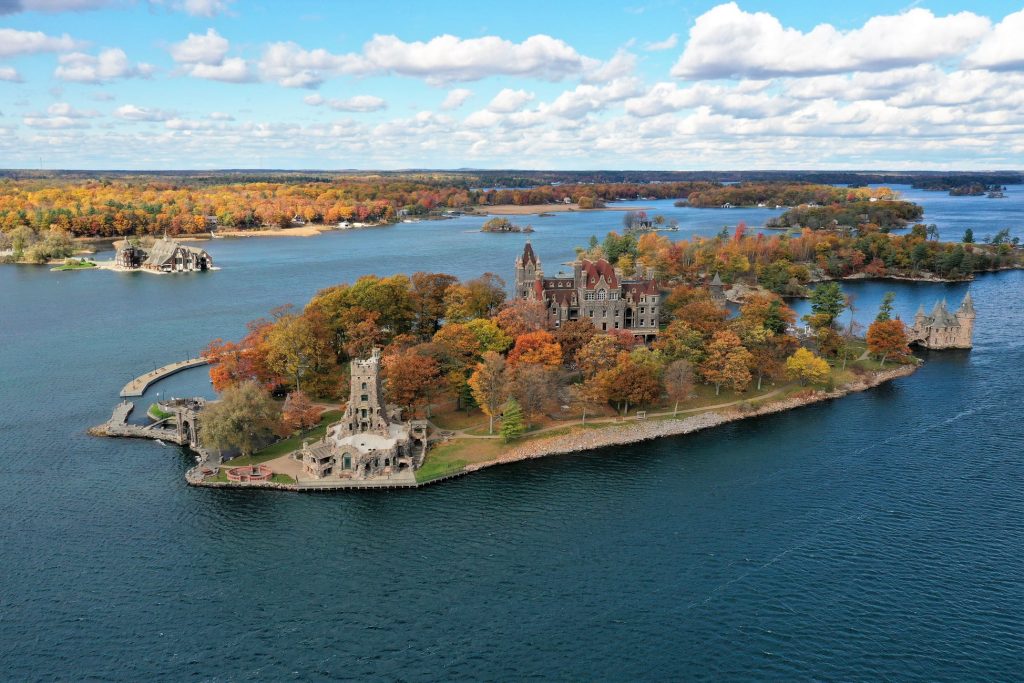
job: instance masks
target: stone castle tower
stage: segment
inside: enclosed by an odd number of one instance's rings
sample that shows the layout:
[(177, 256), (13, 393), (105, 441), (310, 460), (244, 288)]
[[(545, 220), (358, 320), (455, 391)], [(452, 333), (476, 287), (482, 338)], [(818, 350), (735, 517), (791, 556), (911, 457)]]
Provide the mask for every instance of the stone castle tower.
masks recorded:
[(958, 310), (952, 314), (948, 311), (945, 300), (937, 302), (930, 315), (925, 313), (922, 305), (916, 313), (913, 327), (909, 329), (910, 342), (931, 349), (972, 348), (974, 322), (976, 315), (971, 296), (968, 291)]
[(531, 299), (536, 297), (535, 282), (543, 279), (544, 276), (540, 260), (536, 255), (529, 240), (527, 240), (522, 256), (516, 258), (515, 265), (515, 298)]
[(388, 420), (380, 375), (380, 350), (375, 348), (369, 358), (353, 360), (350, 365), (351, 380), (349, 401), (338, 431), (339, 436), (364, 433), (389, 434)]

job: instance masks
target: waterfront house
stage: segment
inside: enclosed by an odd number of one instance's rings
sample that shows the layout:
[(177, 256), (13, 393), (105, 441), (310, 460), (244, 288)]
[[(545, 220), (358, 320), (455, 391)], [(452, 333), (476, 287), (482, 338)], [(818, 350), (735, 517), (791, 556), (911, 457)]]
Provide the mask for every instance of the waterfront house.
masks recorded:
[(156, 241), (147, 249), (126, 240), (116, 243), (115, 266), (128, 270), (142, 269), (158, 272), (189, 272), (210, 270), (213, 266), (212, 257), (204, 249), (182, 245), (166, 237)]

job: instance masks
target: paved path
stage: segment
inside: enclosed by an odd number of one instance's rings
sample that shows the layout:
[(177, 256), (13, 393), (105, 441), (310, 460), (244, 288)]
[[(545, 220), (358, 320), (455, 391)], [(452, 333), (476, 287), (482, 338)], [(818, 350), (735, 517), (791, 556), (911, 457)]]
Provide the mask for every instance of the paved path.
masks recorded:
[(141, 396), (152, 383), (181, 371), (191, 368), (205, 365), (209, 363), (208, 358), (194, 358), (169, 364), (135, 378), (124, 386), (120, 393), (120, 397)]
[[(771, 398), (780, 393), (785, 387), (781, 387), (766, 393), (724, 403), (694, 408), (677, 410), (675, 414), (679, 415), (691, 413), (696, 413), (731, 407), (746, 402)], [(452, 432), (455, 438), (480, 439), (497, 439), (504, 438), (499, 435), (476, 435), (468, 433), (464, 430), (442, 430)], [(591, 419), (587, 424), (611, 424), (637, 421), (636, 417), (624, 417), (618, 416), (611, 418)], [(535, 435), (568, 427), (575, 426), (580, 423), (574, 422), (563, 422), (538, 430), (523, 434), (531, 437)], [(665, 416), (673, 416), (673, 411), (664, 411), (657, 413), (648, 412), (646, 418), (647, 419)], [(435, 429), (441, 429), (432, 423), (430, 425)]]

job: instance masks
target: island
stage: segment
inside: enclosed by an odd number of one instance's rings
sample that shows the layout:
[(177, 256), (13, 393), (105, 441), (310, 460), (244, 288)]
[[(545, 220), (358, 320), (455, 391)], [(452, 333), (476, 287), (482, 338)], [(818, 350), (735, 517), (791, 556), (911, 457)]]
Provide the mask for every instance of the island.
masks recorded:
[[(794, 239), (739, 235), (674, 242), (659, 234), (609, 236), (581, 248), (567, 271), (549, 272), (528, 240), (512, 266), (510, 282), (491, 272), (464, 282), (441, 272), (364, 278), (320, 291), (302, 309), (277, 309), (271, 318), (250, 322), (248, 335), (236, 342), (212, 341), (199, 359), (167, 365), (168, 374), (191, 364), (207, 364), (219, 400), (177, 399), (149, 406), (150, 425), (128, 424), (133, 404), (124, 400), (94, 435), (158, 438), (189, 447), (198, 457), (187, 475), (188, 484), (224, 488), (253, 487), (299, 491), (416, 488), (503, 463), (677, 435), (833, 399), (912, 373), (920, 363), (910, 348), (971, 348), (975, 313), (970, 295), (954, 311), (939, 301), (929, 313), (921, 309), (910, 327), (893, 315), (892, 297), (887, 297), (865, 334), (837, 320), (852, 302), (813, 260), (820, 240), (836, 237), (808, 230)], [(780, 295), (764, 285), (762, 276), (796, 266), (820, 278), (809, 292), (812, 312), (799, 320)], [(919, 240), (935, 251), (944, 247), (917, 237), (871, 233), (870, 240)], [(728, 299), (741, 301), (736, 312), (726, 308)]]

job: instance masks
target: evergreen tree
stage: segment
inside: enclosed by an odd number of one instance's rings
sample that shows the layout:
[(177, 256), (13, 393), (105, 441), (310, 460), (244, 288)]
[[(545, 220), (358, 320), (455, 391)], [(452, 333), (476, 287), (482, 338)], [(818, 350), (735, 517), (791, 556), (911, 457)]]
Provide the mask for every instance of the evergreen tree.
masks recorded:
[(507, 443), (519, 437), (525, 432), (525, 428), (522, 410), (519, 403), (512, 397), (505, 405), (502, 418), (501, 434), (505, 442)]
[(962, 241), (969, 244), (974, 242), (974, 234), (972, 228), (967, 228), (964, 233)]
[(830, 326), (841, 313), (845, 307), (845, 298), (838, 282), (830, 281), (817, 286), (814, 290), (811, 299), (812, 311), (817, 315), (823, 315)]
[(888, 321), (892, 319), (893, 303), (895, 296), (895, 292), (890, 291), (885, 293), (882, 300), (878, 314), (875, 320), (878, 322)]

